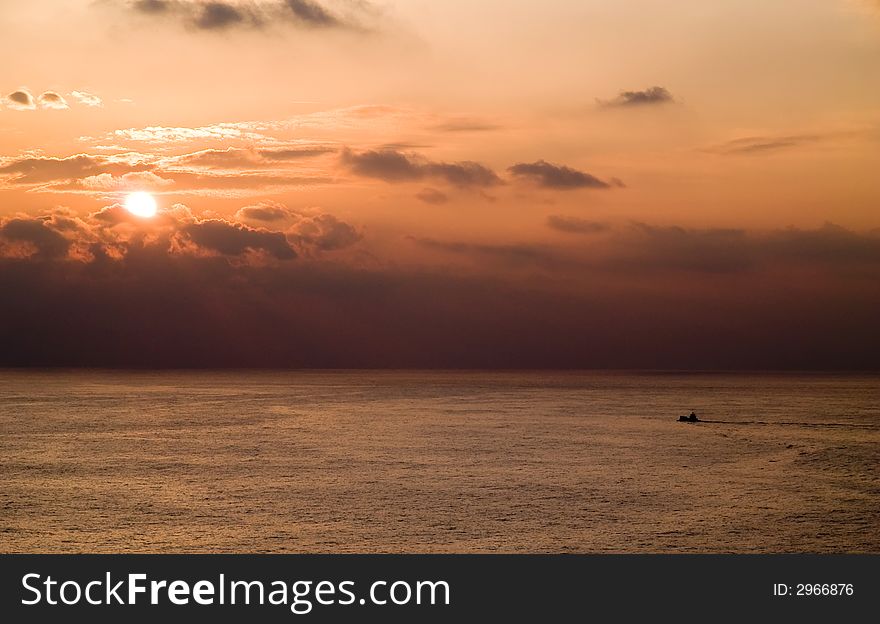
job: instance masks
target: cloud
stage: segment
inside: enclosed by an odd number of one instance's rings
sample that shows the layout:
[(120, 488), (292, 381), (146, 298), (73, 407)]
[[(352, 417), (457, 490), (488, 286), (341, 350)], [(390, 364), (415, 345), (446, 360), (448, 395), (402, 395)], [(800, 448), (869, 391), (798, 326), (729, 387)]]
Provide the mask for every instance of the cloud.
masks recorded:
[[(156, 217), (146, 220), (133, 215), (119, 203), (103, 207), (83, 220), (64, 210), (37, 217), (17, 217), (0, 220), (0, 257), (91, 261), (109, 254), (120, 260), (146, 246), (170, 256), (185, 255), (217, 255), (245, 263), (254, 252), (278, 261), (290, 261), (303, 254), (313, 258), (324, 252), (338, 251), (350, 247), (362, 239), (362, 234), (353, 226), (332, 215), (315, 209), (296, 211), (279, 204), (265, 204), (245, 207), (238, 211), (234, 219), (196, 217), (186, 206), (178, 204), (160, 211)], [(96, 245), (102, 249), (96, 256)]]
[(300, 146), (258, 149), (229, 147), (225, 149), (207, 149), (175, 157), (173, 163), (213, 168), (251, 168), (312, 158), (336, 151), (334, 148), (317, 145)]
[(199, 28), (207, 30), (222, 29), (243, 23), (249, 19), (252, 25), (261, 27), (262, 23), (255, 14), (246, 14), (239, 8), (234, 5), (222, 2), (207, 2), (202, 6), (201, 11), (194, 23)]
[(756, 136), (739, 138), (722, 144), (707, 151), (727, 155), (746, 155), (768, 153), (808, 145), (812, 145), (839, 137), (851, 136), (855, 133), (828, 133), (824, 134), (808, 134), (773, 136)]
[[(82, 219), (64, 208), (38, 217), (19, 216), (0, 220), (0, 257), (37, 260), (74, 261), (92, 263), (111, 257), (122, 260), (148, 247), (155, 253), (170, 256), (225, 257), (238, 264), (259, 261), (253, 254), (276, 261), (291, 261), (303, 254), (313, 257), (322, 252), (344, 249), (361, 240), (362, 236), (355, 228), (332, 215), (315, 210), (297, 212), (278, 205), (253, 206), (242, 209), (235, 219), (197, 217), (186, 206), (179, 204), (161, 210), (153, 219), (138, 218), (118, 203), (103, 208)], [(241, 220), (263, 222), (258, 225), (251, 225)]]
[(610, 188), (612, 184), (621, 185), (619, 181), (606, 182), (590, 174), (562, 165), (555, 165), (542, 160), (531, 163), (519, 163), (507, 168), (511, 175), (528, 180), (544, 188), (567, 190), (583, 188), (596, 188), (605, 189)]
[(163, 13), (169, 10), (171, 6), (171, 2), (168, 0), (136, 0), (132, 3), (132, 7), (137, 11), (145, 13)]
[(489, 187), (502, 184), (501, 180), (494, 171), (482, 164), (470, 161), (463, 161), (454, 163), (428, 163), (422, 166), (422, 170), (429, 176), (444, 179), (453, 186), (462, 187)]
[(638, 107), (660, 105), (674, 102), (675, 100), (671, 94), (666, 88), (658, 86), (654, 86), (644, 90), (628, 91), (621, 91), (617, 97), (611, 100), (606, 101), (598, 100), (601, 105), (607, 107)]
[(158, 190), (173, 185), (173, 181), (161, 177), (150, 171), (131, 172), (116, 176), (109, 173), (104, 173), (84, 178), (75, 182), (69, 183), (55, 188), (78, 189), (100, 191), (150, 190)]
[(147, 164), (133, 163), (101, 156), (93, 156), (85, 154), (79, 154), (64, 158), (35, 156), (9, 160), (0, 165), (0, 176), (5, 175), (11, 176), (10, 181), (14, 184), (34, 184), (57, 180), (67, 180), (95, 176), (103, 173), (120, 174), (136, 171), (146, 171), (153, 167)]
[(453, 119), (431, 126), (430, 129), (442, 132), (458, 133), (471, 132), (487, 132), (499, 130), (502, 126), (477, 119), (465, 118)]
[(593, 234), (602, 232), (606, 232), (612, 227), (608, 223), (592, 221), (574, 217), (555, 215), (550, 215), (547, 220), (547, 225), (551, 228), (562, 232), (580, 234)]
[(283, 233), (254, 229), (242, 224), (229, 222), (217, 219), (210, 219), (185, 225), (182, 230), (194, 242), (201, 247), (219, 252), (224, 255), (233, 256), (242, 254), (248, 250), (262, 250), (279, 260), (290, 260), (296, 258), (297, 254)]
[(6, 186), (27, 185), (40, 192), (87, 193), (106, 195), (108, 191), (129, 189), (138, 186), (159, 190), (172, 190), (177, 193), (218, 194), (237, 196), (252, 194), (271, 189), (311, 186), (333, 182), (329, 177), (309, 172), (287, 171), (286, 160), (276, 161), (261, 157), (258, 151), (230, 148), (226, 150), (208, 150), (172, 157), (152, 156), (132, 152), (109, 155), (80, 154), (64, 157), (31, 156), (0, 160), (0, 181), (5, 177)]
[[(305, 147), (332, 149), (332, 145), (315, 143), (299, 145), (280, 140), (271, 134), (285, 131), (298, 133), (304, 130), (337, 132), (343, 129), (369, 129), (373, 131), (396, 130), (398, 125), (413, 116), (408, 110), (387, 106), (362, 105), (312, 112), (280, 120), (222, 122), (198, 127), (153, 126), (119, 129), (104, 136), (100, 140), (113, 141), (121, 139), (153, 143), (163, 143), (211, 140), (221, 141), (228, 146), (230, 141), (235, 140), (246, 142), (248, 146), (258, 145), (269, 148), (287, 148)], [(86, 140), (92, 137), (81, 137)]]
[(447, 195), (439, 190), (427, 187), (421, 190), (421, 191), (415, 195), (420, 200), (426, 203), (434, 205), (438, 205), (446, 203), (449, 199)]
[(102, 99), (96, 95), (82, 91), (72, 91), (70, 95), (74, 97), (79, 103), (89, 107), (102, 107), (103, 103)]
[(362, 235), (353, 226), (338, 219), (334, 216), (326, 213), (313, 215), (299, 215), (299, 220), (288, 231), (288, 235), (293, 240), (304, 246), (314, 248), (320, 251), (333, 251), (349, 247), (362, 240)]
[(375, 178), (394, 183), (420, 180), (427, 178), (441, 179), (454, 186), (461, 187), (488, 187), (502, 184), (501, 180), (494, 171), (484, 165), (471, 161), (461, 161), (453, 163), (436, 162), (428, 160), (418, 155), (409, 155), (390, 149), (372, 150), (356, 153), (349, 149), (344, 149), (342, 155), (342, 161), (354, 173), (361, 176)]
[(343, 162), (355, 173), (362, 176), (376, 178), (391, 182), (409, 181), (419, 179), (425, 175), (420, 165), (414, 162), (404, 154), (390, 149), (378, 151), (373, 150), (357, 153), (345, 148), (343, 152)]
[(247, 222), (268, 223), (280, 227), (284, 224), (287, 237), (301, 248), (322, 251), (333, 251), (349, 247), (362, 240), (362, 234), (353, 226), (338, 219), (333, 215), (312, 210), (308, 211), (295, 211), (279, 203), (265, 202), (260, 204), (243, 207), (235, 215), (238, 220)]
[(258, 163), (259, 159), (253, 150), (229, 147), (225, 149), (207, 149), (175, 157), (173, 163), (211, 168), (230, 168), (253, 167)]
[(129, 5), (136, 12), (153, 17), (173, 17), (198, 30), (222, 30), (236, 26), (259, 27), (263, 26), (263, 20), (257, 4), (240, 4), (218, 1), (200, 2), (189, 0), (136, 0)]
[(252, 142), (269, 141), (269, 137), (254, 129), (254, 124), (245, 123), (229, 122), (200, 127), (176, 127), (152, 126), (141, 128), (132, 128), (115, 130), (109, 137), (119, 139), (150, 143), (158, 143), (181, 142), (208, 140), (226, 141), (233, 140), (242, 140)]
[(286, 220), (291, 217), (291, 212), (284, 206), (280, 204), (270, 203), (261, 204), (243, 207), (235, 215), (238, 220), (247, 220), (271, 223)]
[(285, 24), (309, 28), (357, 28), (357, 22), (336, 16), (317, 2), (310, 0), (278, 0), (270, 2), (228, 2), (216, 0), (205, 2), (193, 0), (136, 0), (128, 5), (133, 12), (154, 18), (173, 19), (196, 30), (209, 31), (221, 31), (236, 28), (261, 29), (276, 25)]
[(18, 110), (32, 110), (36, 108), (36, 104), (34, 99), (28, 90), (18, 90), (11, 93), (6, 96), (6, 104), (11, 108)]
[[(45, 91), (35, 99), (29, 91), (22, 89), (9, 94), (5, 99), (8, 106), (15, 109), (22, 110), (32, 110), (36, 109), (38, 105), (44, 109), (57, 110), (64, 110), (69, 109), (68, 101), (59, 93), (54, 91)], [(89, 106), (102, 106), (101, 99), (94, 95), (87, 93), (78, 91), (74, 91), (70, 94), (80, 103)]]
[(58, 93), (51, 91), (46, 91), (39, 96), (38, 100), (41, 107), (47, 109), (61, 110), (70, 109), (65, 99)]
[(341, 25), (340, 21), (320, 5), (309, 0), (285, 0), (286, 5), (297, 19), (308, 25), (322, 27), (329, 27)]
[(306, 147), (284, 148), (262, 149), (257, 152), (260, 156), (268, 160), (277, 161), (299, 160), (305, 158), (309, 158), (329, 153), (336, 152), (335, 148), (323, 146), (310, 146)]
[(66, 256), (70, 246), (69, 242), (62, 234), (48, 226), (46, 220), (21, 218), (12, 218), (3, 222), (0, 226), (0, 237), (15, 248), (19, 244), (23, 243), (32, 247), (35, 257), (45, 259), (60, 258)]
[(279, 173), (254, 173), (212, 174), (172, 170), (161, 171), (162, 177), (172, 181), (181, 192), (202, 191), (222, 191), (226, 190), (254, 192), (277, 188), (302, 187), (329, 183), (333, 181), (325, 176), (309, 175), (294, 175)]
[[(143, 220), (129, 212), (122, 204), (114, 204), (113, 205), (104, 207), (90, 215), (90, 219), (97, 224), (112, 227), (122, 224), (137, 224), (143, 221)], [(155, 226), (157, 222), (153, 221), (150, 225)]]

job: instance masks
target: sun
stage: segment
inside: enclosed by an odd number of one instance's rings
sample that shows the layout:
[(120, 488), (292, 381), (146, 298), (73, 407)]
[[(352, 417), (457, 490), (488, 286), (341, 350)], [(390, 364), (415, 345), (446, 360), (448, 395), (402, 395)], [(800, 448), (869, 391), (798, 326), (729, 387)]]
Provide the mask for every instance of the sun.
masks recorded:
[(155, 200), (151, 194), (142, 191), (130, 193), (127, 197), (125, 203), (125, 208), (133, 215), (143, 218), (150, 218), (156, 215), (157, 211), (157, 205)]

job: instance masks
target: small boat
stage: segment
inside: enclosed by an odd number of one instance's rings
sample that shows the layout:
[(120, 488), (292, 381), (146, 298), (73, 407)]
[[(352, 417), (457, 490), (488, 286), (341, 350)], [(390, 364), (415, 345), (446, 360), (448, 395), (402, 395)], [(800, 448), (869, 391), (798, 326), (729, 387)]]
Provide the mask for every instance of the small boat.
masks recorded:
[(699, 418), (697, 417), (695, 413), (692, 412), (689, 416), (680, 416), (678, 420), (680, 422), (700, 422)]

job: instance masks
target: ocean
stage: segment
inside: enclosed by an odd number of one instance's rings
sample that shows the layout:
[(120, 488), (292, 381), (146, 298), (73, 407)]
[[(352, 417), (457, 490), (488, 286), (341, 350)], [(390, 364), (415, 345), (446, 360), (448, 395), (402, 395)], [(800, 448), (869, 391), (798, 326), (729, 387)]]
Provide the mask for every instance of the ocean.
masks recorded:
[[(329, 553), (522, 552), (635, 553), (880, 552), (880, 377), (875, 375), (409, 371), (6, 371), (0, 371), (0, 549), (4, 552), (248, 552)], [(693, 410), (705, 422), (680, 424), (676, 418)]]

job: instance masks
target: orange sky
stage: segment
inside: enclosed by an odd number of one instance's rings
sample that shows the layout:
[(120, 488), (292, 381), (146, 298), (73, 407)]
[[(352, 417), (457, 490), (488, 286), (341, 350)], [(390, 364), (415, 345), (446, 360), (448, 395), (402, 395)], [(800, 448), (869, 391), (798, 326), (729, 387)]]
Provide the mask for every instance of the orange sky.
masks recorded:
[[(704, 273), (750, 267), (762, 283), (776, 276), (876, 277), (880, 191), (880, 5), (868, 0), (781, 0), (669, 1), (548, 0), (429, 1), (286, 0), (203, 2), (187, 0), (35, 0), (0, 4), (0, 52), (6, 60), (0, 81), (0, 257), (94, 263), (102, 254), (121, 259), (133, 241), (161, 241), (167, 252), (228, 257), (231, 264), (286, 262), (275, 245), (280, 239), (301, 260), (351, 268), (430, 271), (486, 275), (584, 296), (588, 289), (639, 291), (655, 270), (686, 273), (683, 282), (665, 276), (662, 287), (700, 293), (716, 279)], [(154, 221), (133, 221), (114, 208), (132, 191), (154, 192), (162, 213)], [(218, 219), (241, 241), (219, 243), (205, 222)]]

